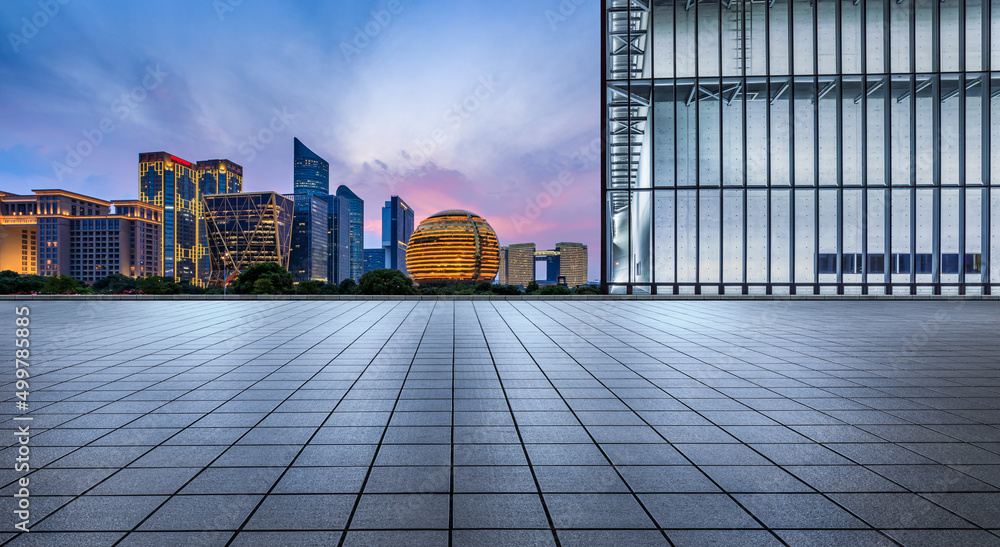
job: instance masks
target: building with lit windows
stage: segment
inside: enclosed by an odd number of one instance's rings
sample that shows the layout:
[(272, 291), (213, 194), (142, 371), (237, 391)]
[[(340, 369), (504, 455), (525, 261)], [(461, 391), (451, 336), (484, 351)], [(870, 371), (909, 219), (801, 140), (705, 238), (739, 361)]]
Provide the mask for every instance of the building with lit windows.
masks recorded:
[(303, 193), (285, 196), (293, 200), (293, 216), (289, 270), (293, 273), (296, 282), (311, 280), (328, 282), (328, 268), (331, 255), (329, 248), (329, 233), (328, 229), (329, 219), (328, 201), (321, 195)]
[(559, 271), (559, 275), (565, 277), (567, 286), (574, 287), (587, 284), (588, 264), (588, 246), (581, 243), (571, 242), (560, 242), (556, 244), (555, 249), (559, 254), (560, 260)]
[(21, 196), (0, 192), (0, 270), (11, 270), (23, 275), (68, 275), (89, 284), (113, 273), (134, 277), (149, 275), (162, 275), (161, 240), (163, 208), (138, 201), (107, 201), (61, 190), (34, 190), (34, 196)]
[(329, 195), (329, 163), (307, 147), (298, 139), (294, 137), (293, 180), (294, 193), (301, 194)]
[(496, 276), (499, 265), (499, 245), (495, 232), (485, 219), (474, 213), (463, 210), (444, 210), (423, 220), (413, 233), (407, 247), (406, 266), (410, 277), (418, 284), (465, 282), (469, 283), (492, 282)]
[[(243, 177), (242, 166), (226, 159), (201, 160), (195, 163), (199, 195), (238, 193), (243, 191)], [(207, 230), (203, 211), (198, 211), (198, 232), (199, 242), (198, 275), (199, 279), (205, 279), (209, 277), (211, 267), (208, 253)]]
[(328, 195), (324, 197), (328, 205), (327, 227), (329, 256), (327, 270), (330, 283), (338, 284), (345, 279), (351, 278), (350, 200), (333, 195)]
[(406, 252), (407, 244), (414, 230), (414, 212), (399, 196), (391, 196), (390, 201), (386, 201), (382, 211), (382, 243), (384, 251), (384, 268), (399, 270), (406, 274)]
[[(533, 280), (541, 284), (555, 284), (563, 277), (568, 287), (574, 287), (587, 283), (587, 246), (580, 243), (559, 242), (554, 250), (536, 250), (536, 243), (520, 243), (501, 247), (500, 252), (499, 284), (507, 284), (525, 287)], [(540, 273), (543, 268), (544, 274)]]
[(996, 0), (806, 1), (669, 1), (605, 0), (603, 23), (603, 130), (607, 145), (603, 160), (602, 285), (608, 293), (663, 294), (981, 294), (1000, 284), (1000, 242), (1000, 26), (1000, 4)]
[(377, 248), (373, 249), (364, 249), (364, 255), (365, 257), (363, 274), (376, 269), (381, 269), (386, 267), (385, 262), (385, 252), (383, 248)]
[[(351, 278), (357, 282), (362, 274), (364, 265), (364, 201), (345, 185), (339, 185), (336, 194), (337, 198), (346, 202), (348, 213), (347, 227), (348, 231), (348, 247), (350, 275), (341, 277), (341, 279)], [(337, 227), (343, 226), (343, 222), (338, 222)]]
[(247, 193), (212, 195), (202, 196), (208, 230), (209, 252), (212, 267), (209, 282), (214, 285), (228, 284), (250, 266), (266, 262), (274, 262), (288, 269), (291, 242), (293, 213), (294, 209), (292, 200), (274, 192), (252, 192)]
[(525, 287), (535, 279), (535, 243), (519, 243), (501, 247), (500, 252), (500, 261), (498, 283), (504, 285), (514, 285)]

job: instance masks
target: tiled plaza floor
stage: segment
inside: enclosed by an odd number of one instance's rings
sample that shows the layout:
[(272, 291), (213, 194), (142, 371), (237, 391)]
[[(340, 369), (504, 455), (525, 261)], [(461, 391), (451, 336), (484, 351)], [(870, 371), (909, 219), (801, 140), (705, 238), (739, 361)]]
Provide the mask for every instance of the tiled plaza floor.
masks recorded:
[[(157, 302), (30, 302), (31, 533), (14, 535), (14, 379), (13, 366), (4, 366), (1, 541), (14, 545), (703, 545), (1000, 545), (1000, 306), (991, 302), (705, 302), (515, 301)], [(10, 327), (0, 346), (13, 355), (14, 301), (3, 305)]]

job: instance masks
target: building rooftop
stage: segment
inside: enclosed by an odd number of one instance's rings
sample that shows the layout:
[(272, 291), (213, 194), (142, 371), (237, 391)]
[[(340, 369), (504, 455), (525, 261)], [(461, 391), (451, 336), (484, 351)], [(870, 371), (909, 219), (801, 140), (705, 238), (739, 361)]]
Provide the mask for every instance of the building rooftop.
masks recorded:
[[(31, 531), (11, 544), (171, 544), (337, 544), (417, 544), (515, 544), (562, 545), (659, 544), (797, 545), (994, 544), (1000, 542), (1000, 355), (995, 302), (777, 301), (562, 301), (441, 301), (27, 302), (31, 310)], [(16, 477), (8, 470), (2, 494), (11, 500)], [(10, 434), (2, 458), (12, 463), (17, 446)], [(6, 403), (13, 410), (13, 375), (7, 375)], [(9, 527), (0, 534), (0, 543), (15, 537)]]

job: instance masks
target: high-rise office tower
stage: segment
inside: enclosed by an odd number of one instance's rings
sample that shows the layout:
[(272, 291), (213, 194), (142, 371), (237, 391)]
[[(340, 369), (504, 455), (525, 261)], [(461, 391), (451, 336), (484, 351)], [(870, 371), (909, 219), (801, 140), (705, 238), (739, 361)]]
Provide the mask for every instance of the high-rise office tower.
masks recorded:
[(20, 196), (0, 191), (0, 270), (11, 270), (24, 275), (35, 274), (45, 276), (68, 275), (88, 284), (114, 273), (135, 277), (162, 274), (161, 248), (163, 208), (138, 201), (107, 201), (61, 190), (35, 190), (34, 196)]
[[(561, 273), (561, 257), (559, 252), (555, 250), (536, 250), (534, 254), (534, 276), (536, 281), (540, 283), (551, 284), (556, 284)], [(544, 279), (539, 278), (537, 270), (539, 263), (543, 263), (544, 267), (545, 275)]]
[(502, 247), (501, 254), (505, 267), (501, 272), (500, 283), (525, 287), (535, 279), (535, 243), (519, 243)]
[(294, 138), (294, 151), (293, 168), (294, 178), (293, 185), (295, 194), (306, 194), (329, 195), (329, 163), (308, 148), (296, 138)]
[(311, 280), (329, 282), (328, 268), (331, 255), (329, 248), (330, 235), (328, 230), (329, 220), (328, 201), (325, 196), (310, 194), (293, 194), (285, 197), (293, 199), (293, 212), (291, 246), (289, 262), (289, 269), (294, 276), (296, 282)]
[[(243, 192), (243, 171), (242, 166), (226, 159), (196, 161), (196, 173), (200, 195), (234, 193)], [(207, 230), (203, 211), (199, 211), (198, 219), (199, 229), (198, 269), (200, 279), (208, 279), (211, 267), (208, 251)]]
[(384, 248), (377, 248), (373, 249), (364, 249), (364, 273), (377, 269), (381, 269), (386, 267), (385, 260), (385, 252)]
[(207, 195), (202, 198), (208, 230), (210, 260), (212, 265), (210, 279), (212, 284), (230, 283), (241, 272), (252, 265), (267, 262), (275, 262), (288, 269), (292, 229), (293, 201), (275, 192), (254, 192), (249, 193)]
[(328, 205), (327, 226), (329, 256), (327, 270), (330, 283), (338, 284), (345, 279), (351, 277), (350, 266), (350, 200), (333, 195), (328, 195), (324, 197)]
[(407, 244), (414, 229), (414, 212), (399, 196), (391, 196), (390, 201), (385, 202), (382, 212), (382, 242), (384, 253), (384, 268), (399, 270), (406, 274), (406, 252)]
[(180, 281), (186, 280), (196, 284), (202, 283), (198, 266), (198, 260), (206, 250), (200, 244), (199, 231), (200, 197), (197, 165), (165, 152), (139, 154), (139, 201), (163, 207), (163, 227), (161, 244), (163, 251), (163, 275)]
[(602, 115), (604, 119), (602, 286), (612, 293), (886, 294), (983, 293), (1000, 286), (1000, 246), (1000, 42), (1000, 10), (996, 1), (746, 1), (722, 2), (605, 0), (602, 21)]
[(560, 242), (556, 244), (555, 250), (559, 252), (560, 258), (559, 275), (565, 277), (567, 286), (572, 287), (587, 284), (588, 256), (588, 250), (587, 246), (581, 243), (569, 242)]
[(339, 185), (336, 194), (338, 199), (346, 200), (349, 211), (349, 239), (350, 275), (346, 276), (358, 281), (363, 272), (364, 262), (364, 202), (345, 185)]

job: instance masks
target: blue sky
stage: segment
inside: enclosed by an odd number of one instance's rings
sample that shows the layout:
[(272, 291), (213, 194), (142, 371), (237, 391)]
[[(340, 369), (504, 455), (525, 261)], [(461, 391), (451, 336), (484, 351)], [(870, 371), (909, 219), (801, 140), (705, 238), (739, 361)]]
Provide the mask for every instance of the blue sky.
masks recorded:
[(600, 11), (599, 0), (436, 0), (285, 2), (259, 0), (123, 1), (50, 0), (5, 1), (0, 17), (4, 37), (0, 59), (0, 190), (22, 193), (38, 188), (61, 188), (107, 199), (137, 198), (137, 159), (140, 152), (165, 150), (190, 161), (226, 157), (244, 166), (244, 190), (291, 191), (293, 136), (331, 162), (331, 187), (346, 183), (366, 201), (366, 246), (380, 245), (380, 206), (393, 193), (414, 206), (418, 221), (439, 210), (458, 207), (481, 213), (495, 228), (503, 244), (530, 241), (549, 249), (558, 241), (581, 241), (590, 245), (590, 278), (596, 278), (599, 251)]

